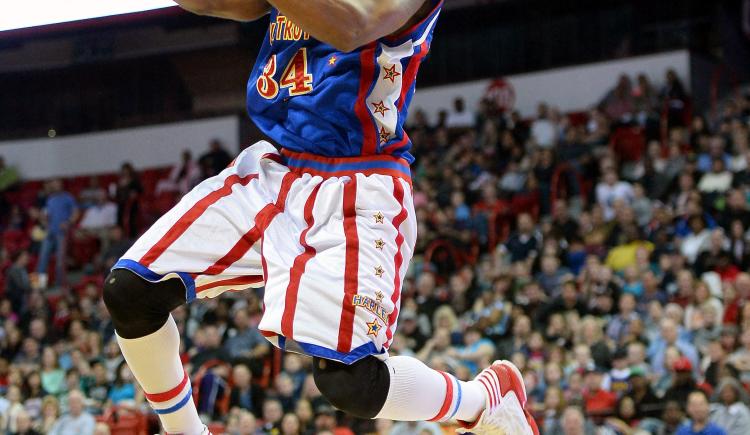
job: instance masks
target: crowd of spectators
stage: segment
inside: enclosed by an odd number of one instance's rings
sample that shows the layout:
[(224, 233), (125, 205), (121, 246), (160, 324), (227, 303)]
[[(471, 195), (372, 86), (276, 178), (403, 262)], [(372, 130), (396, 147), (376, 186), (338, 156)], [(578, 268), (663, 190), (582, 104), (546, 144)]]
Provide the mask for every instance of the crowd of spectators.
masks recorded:
[[(676, 74), (669, 71), (660, 90), (643, 75), (634, 80), (623, 75), (609, 93), (586, 114), (566, 114), (543, 103), (531, 120), (502, 110), (486, 99), (474, 110), (459, 99), (434, 122), (417, 110), (408, 128), (414, 147), (414, 199), (419, 235), (416, 253), (403, 287), (402, 309), (390, 353), (415, 356), (466, 381), (497, 358), (511, 359), (523, 372), (529, 395), (529, 404), (544, 434), (713, 434), (744, 435), (750, 433), (750, 273), (750, 206), (750, 97), (731, 98), (715, 116), (706, 117), (695, 107)], [(107, 269), (143, 227), (124, 232), (130, 202), (142, 192), (135, 170), (125, 167), (118, 183), (110, 192), (93, 185), (76, 198), (65, 196), (60, 186), (51, 181), (39, 210), (27, 213), (10, 204), (2, 225), (15, 229), (22, 221), (30, 249), (1, 251), (6, 290), (0, 302), (0, 428), (10, 433), (107, 433), (107, 426), (95, 422), (107, 419), (113, 409), (148, 414), (152, 431), (156, 421), (113, 340), (113, 328), (100, 298), (100, 283)], [(424, 422), (360, 421), (339, 413), (323, 399), (311, 378), (309, 358), (275, 351), (257, 332), (262, 294), (261, 290), (231, 294), (177, 309), (173, 315), (183, 335), (183, 360), (192, 376), (199, 410), (208, 421), (220, 422), (229, 434), (438, 434), (452, 428)], [(65, 245), (54, 228), (73, 238), (80, 233), (95, 234), (101, 242), (99, 253), (79, 270), (66, 271), (63, 257), (54, 283), (39, 278), (50, 269), (42, 260)], [(216, 143), (196, 164), (187, 152), (157, 189), (182, 193), (230, 160)], [(640, 152), (616, 146), (613, 139), (626, 129), (642, 143)], [(30, 275), (30, 259), (38, 264)]]

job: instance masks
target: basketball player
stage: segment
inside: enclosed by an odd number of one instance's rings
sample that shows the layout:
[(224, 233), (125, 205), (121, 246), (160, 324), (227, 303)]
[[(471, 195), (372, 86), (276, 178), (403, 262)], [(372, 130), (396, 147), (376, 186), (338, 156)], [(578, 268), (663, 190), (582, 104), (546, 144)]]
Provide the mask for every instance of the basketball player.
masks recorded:
[(121, 350), (167, 433), (208, 434), (191, 399), (190, 381), (179, 360), (179, 333), (169, 311), (196, 298), (213, 298), (225, 291), (264, 286), (264, 315), (258, 327), (266, 338), (280, 348), (313, 356), (315, 384), (334, 406), (357, 417), (411, 421), (456, 419), (465, 430), (480, 434), (538, 434), (535, 423), (524, 409), (526, 394), (519, 371), (509, 362), (497, 362), (466, 383), (409, 357), (388, 357), (400, 306), (401, 285), (414, 249), (416, 229), (410, 177), (411, 143), (403, 128), (418, 68), (428, 52), (442, 0), (179, 0), (181, 6), (196, 13), (238, 20), (253, 20), (270, 12), (270, 25), (247, 87), (247, 109), (257, 126), (280, 146), (280, 151), (264, 140), (246, 149), (220, 174), (201, 183), (145, 233), (114, 267), (104, 286), (104, 298), (113, 320)]

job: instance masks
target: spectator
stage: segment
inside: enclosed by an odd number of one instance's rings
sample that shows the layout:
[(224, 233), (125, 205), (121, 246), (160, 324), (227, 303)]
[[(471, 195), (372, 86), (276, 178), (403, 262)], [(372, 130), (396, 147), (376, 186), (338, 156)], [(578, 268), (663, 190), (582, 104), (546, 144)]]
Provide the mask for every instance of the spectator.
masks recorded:
[(726, 431), (713, 423), (709, 419), (709, 401), (706, 393), (701, 390), (695, 390), (688, 395), (687, 413), (690, 419), (687, 423), (683, 424), (677, 432), (677, 435), (690, 435), (694, 434), (709, 435), (727, 435)]
[(77, 220), (79, 212), (76, 202), (72, 195), (63, 189), (62, 180), (54, 179), (47, 184), (49, 193), (45, 204), (44, 213), (47, 224), (47, 233), (41, 247), (39, 261), (37, 267), (40, 285), (43, 289), (47, 284), (47, 274), (50, 256), (54, 254), (56, 261), (56, 286), (62, 286), (65, 282), (67, 242), (68, 231), (73, 223)]
[(739, 382), (735, 378), (729, 377), (724, 377), (716, 389), (714, 403), (711, 407), (710, 421), (726, 431), (727, 435), (740, 435), (750, 433), (750, 410), (747, 405), (750, 400), (748, 394)]
[(90, 435), (94, 433), (95, 423), (94, 419), (84, 408), (84, 402), (85, 398), (80, 390), (74, 390), (69, 393), (68, 404), (69, 402), (69, 412), (59, 418), (49, 431), (50, 435)]
[(514, 263), (521, 261), (525, 261), (530, 258), (534, 258), (538, 255), (538, 251), (540, 243), (534, 231), (534, 224), (531, 215), (527, 213), (520, 213), (517, 219), (517, 230), (509, 239), (503, 247), (510, 255), (510, 261)]
[(224, 348), (232, 360), (250, 360), (249, 362), (254, 365), (264, 357), (270, 353), (270, 344), (260, 334), (256, 328), (251, 326), (249, 317), (246, 309), (238, 309), (233, 316), (233, 328), (228, 331), (228, 337), (224, 343)]
[(726, 169), (724, 161), (719, 158), (714, 158), (712, 162), (710, 172), (705, 173), (698, 184), (698, 188), (701, 192), (706, 194), (717, 193), (724, 193), (729, 190), (732, 184), (732, 173)]
[(614, 169), (607, 169), (602, 177), (602, 181), (597, 184), (596, 189), (596, 195), (597, 201), (604, 211), (605, 220), (610, 221), (615, 217), (615, 212), (614, 205), (619, 200), (625, 201), (625, 203), (630, 203), (634, 198), (633, 188), (628, 182), (620, 181), (616, 172)]
[(201, 177), (204, 179), (217, 175), (231, 163), (232, 158), (228, 152), (223, 147), (221, 141), (217, 139), (213, 139), (209, 145), (209, 150), (200, 157), (198, 162), (201, 172)]
[(32, 420), (28, 413), (21, 411), (16, 416), (15, 426), (16, 430), (8, 433), (15, 435), (42, 435), (32, 427)]
[(10, 301), (14, 313), (21, 313), (25, 308), (26, 298), (32, 289), (31, 280), (28, 273), (29, 255), (27, 251), (23, 250), (19, 250), (11, 255), (12, 266), (6, 271), (5, 294)]
[(164, 192), (176, 192), (182, 195), (186, 194), (198, 181), (200, 176), (200, 170), (198, 164), (193, 160), (191, 151), (186, 149), (181, 153), (181, 162), (172, 167), (168, 178), (160, 180), (157, 184), (154, 194), (158, 195)]
[(133, 238), (137, 235), (139, 230), (138, 219), (140, 211), (140, 199), (143, 189), (138, 175), (131, 163), (127, 162), (121, 166), (120, 174), (114, 189), (114, 195), (117, 205), (117, 225), (124, 229), (128, 237)]
[(7, 165), (4, 158), (0, 155), (0, 194), (1, 194), (10, 188), (16, 185), (20, 180), (20, 176), (16, 168), (12, 166)]
[(559, 135), (558, 126), (551, 118), (548, 106), (544, 103), (540, 103), (537, 108), (537, 115), (531, 126), (531, 137), (534, 144), (539, 147), (547, 149), (552, 148), (557, 145)]
[(549, 431), (549, 435), (595, 435), (596, 431), (594, 427), (584, 416), (580, 408), (569, 406), (564, 410), (560, 424)]
[(475, 124), (475, 116), (471, 111), (467, 110), (463, 97), (456, 97), (453, 102), (453, 110), (448, 115), (445, 126), (450, 129), (467, 129), (473, 127)]

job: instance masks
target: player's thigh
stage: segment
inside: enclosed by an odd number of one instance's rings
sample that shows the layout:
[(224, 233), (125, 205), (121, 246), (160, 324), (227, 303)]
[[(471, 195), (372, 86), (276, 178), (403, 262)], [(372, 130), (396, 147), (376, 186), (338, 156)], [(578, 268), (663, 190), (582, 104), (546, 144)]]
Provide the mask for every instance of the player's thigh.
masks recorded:
[(242, 152), (233, 164), (218, 175), (202, 182), (182, 198), (179, 203), (157, 221), (128, 251), (115, 267), (129, 269), (152, 281), (159, 281), (175, 275), (190, 283), (200, 298), (202, 289), (212, 294), (232, 286), (239, 288), (262, 285), (262, 273), (260, 253), (256, 246), (262, 235), (262, 219), (264, 212), (274, 207), (280, 181), (288, 171), (283, 165), (264, 160), (263, 155), (267, 152), (274, 152), (272, 147), (255, 145)]

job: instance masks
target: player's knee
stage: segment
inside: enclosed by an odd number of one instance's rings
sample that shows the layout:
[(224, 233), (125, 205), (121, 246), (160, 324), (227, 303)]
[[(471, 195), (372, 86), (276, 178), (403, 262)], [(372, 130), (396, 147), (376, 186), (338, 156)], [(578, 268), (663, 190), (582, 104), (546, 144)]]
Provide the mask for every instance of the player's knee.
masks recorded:
[(337, 408), (356, 417), (369, 419), (377, 416), (385, 403), (390, 385), (390, 377), (387, 366), (381, 361), (374, 357), (367, 357), (351, 365), (324, 359), (314, 358), (313, 368), (313, 374), (316, 385), (323, 395)]
[(184, 287), (179, 280), (170, 280), (158, 283), (150, 283), (129, 270), (117, 269), (109, 274), (105, 281), (103, 289), (103, 300), (109, 312), (118, 335), (124, 338), (138, 338), (152, 333), (162, 327), (173, 309), (185, 302)]

